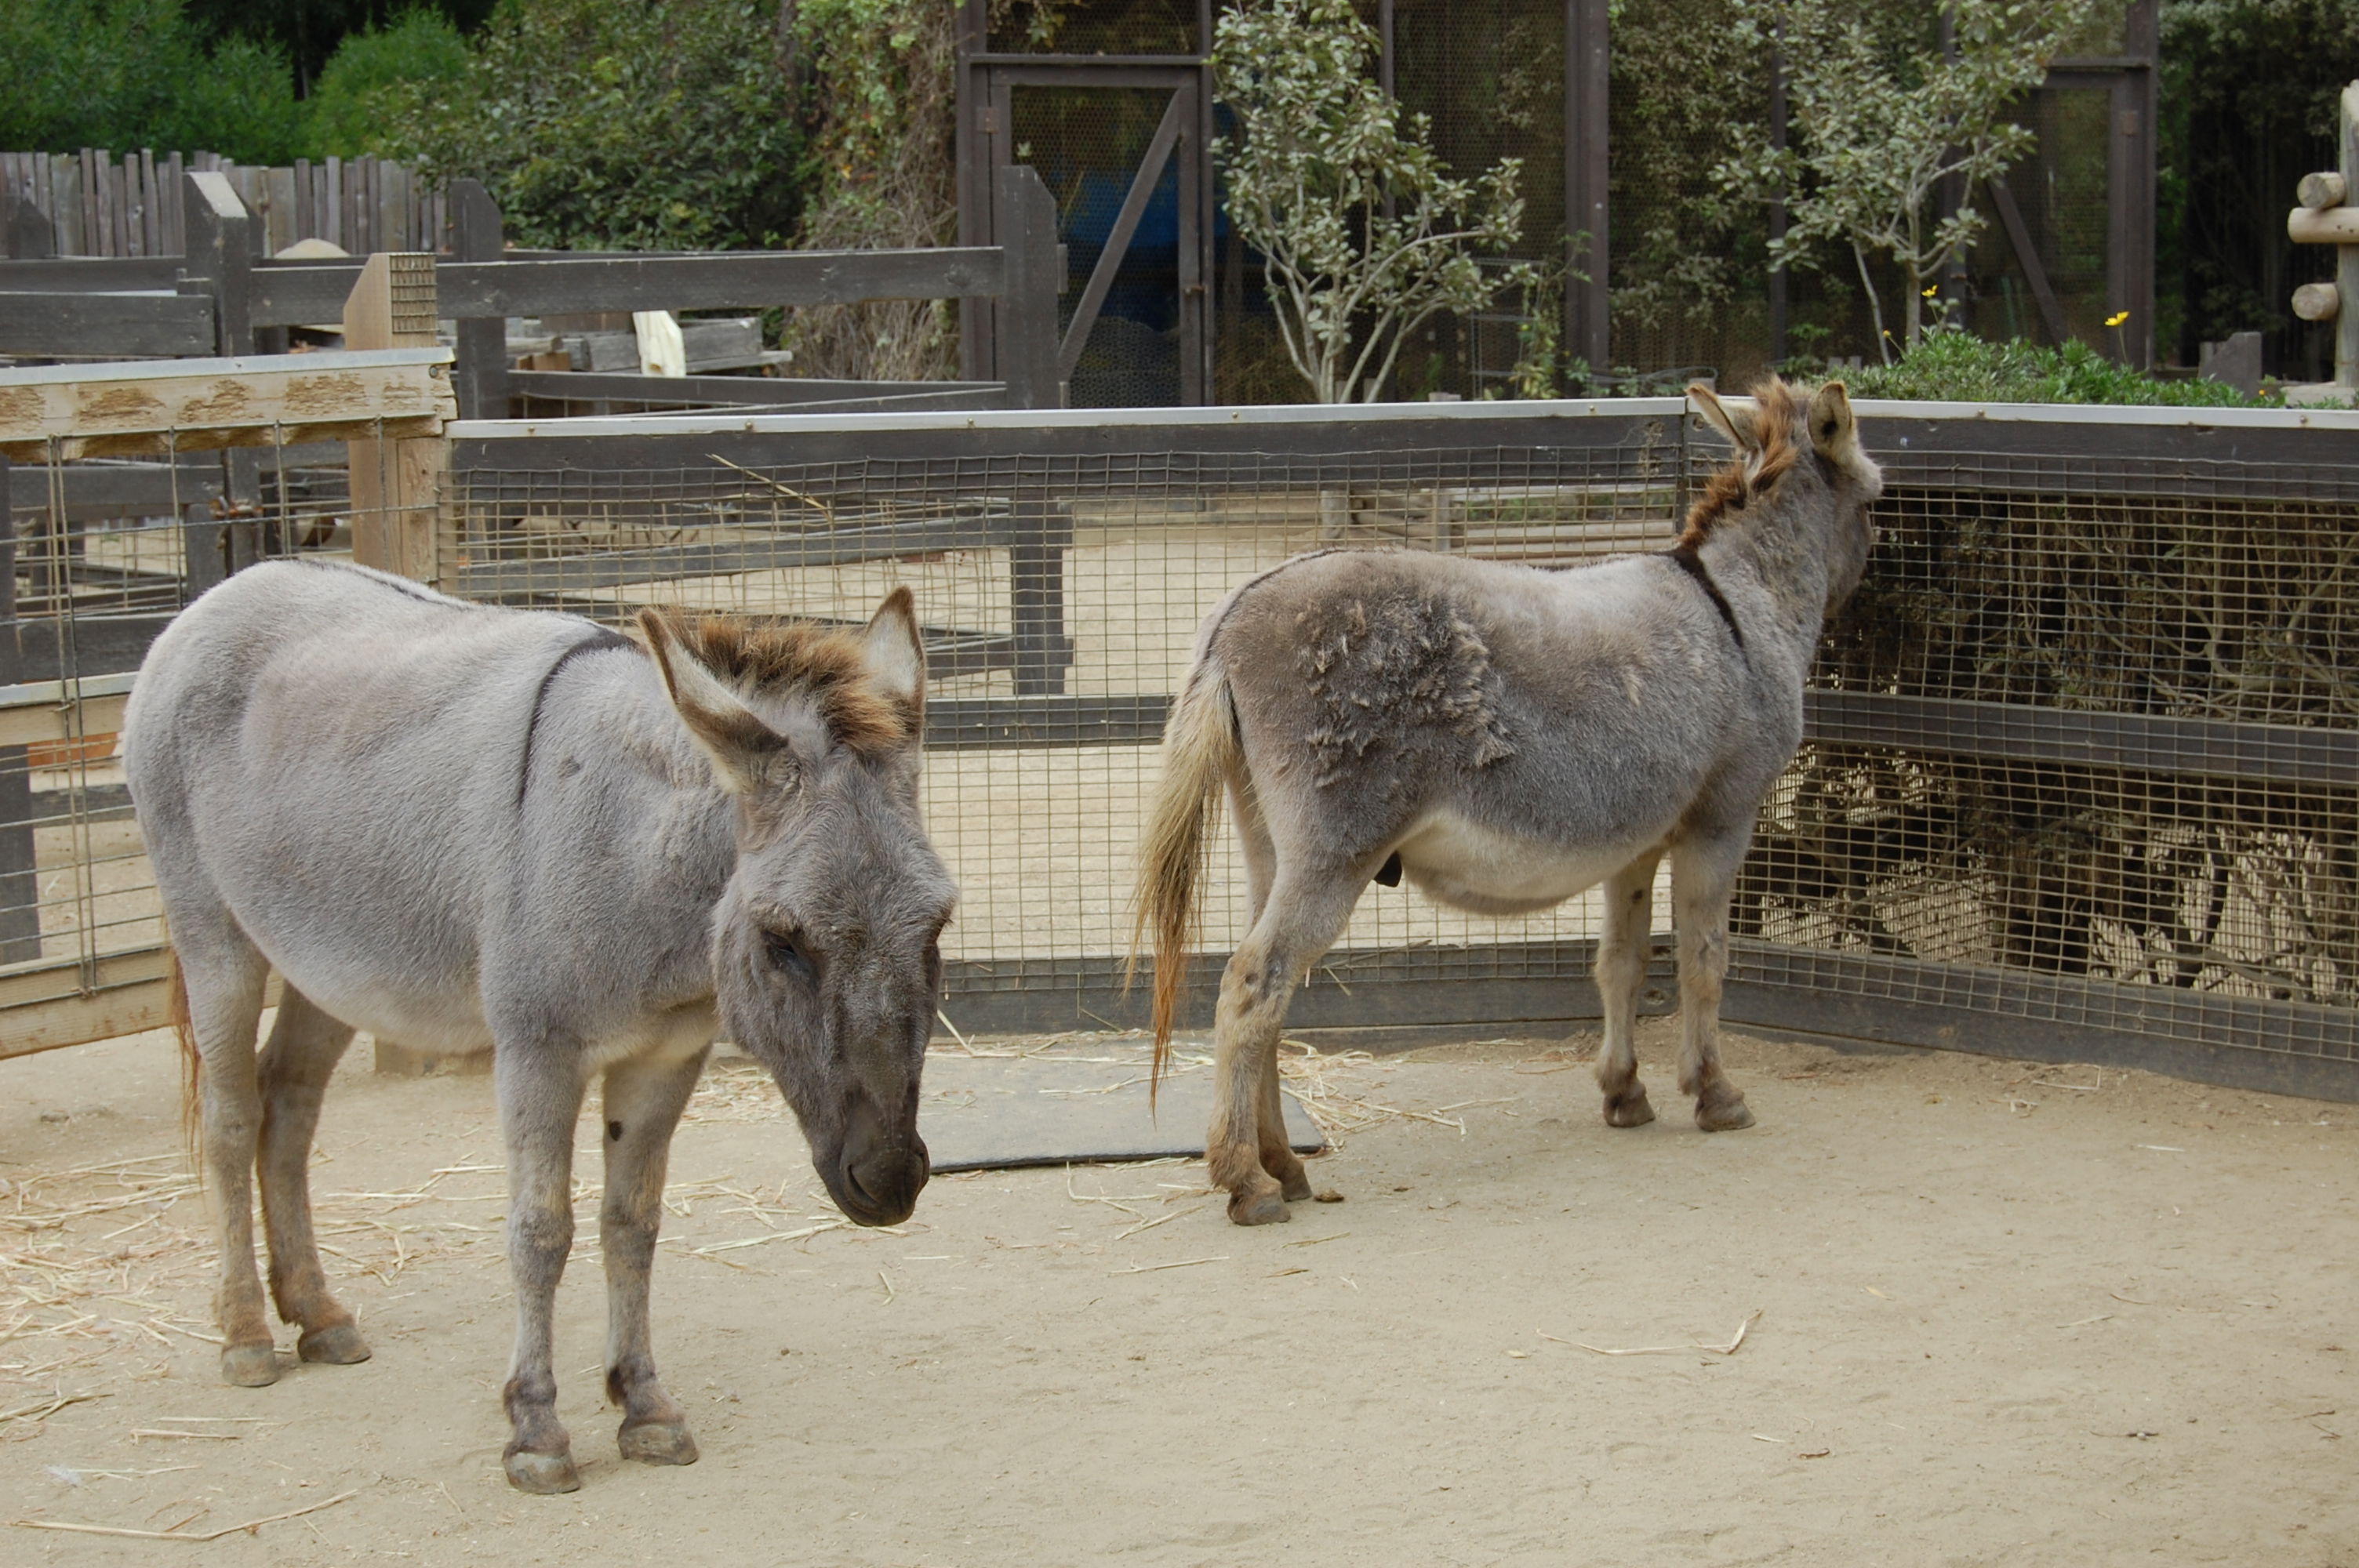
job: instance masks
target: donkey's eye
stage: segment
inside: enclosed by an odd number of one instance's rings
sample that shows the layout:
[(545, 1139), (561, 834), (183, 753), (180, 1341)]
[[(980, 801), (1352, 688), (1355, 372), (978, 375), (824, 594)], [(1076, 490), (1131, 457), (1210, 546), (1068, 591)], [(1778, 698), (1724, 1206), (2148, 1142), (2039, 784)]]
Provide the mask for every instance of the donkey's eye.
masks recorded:
[(764, 936), (766, 954), (773, 968), (807, 983), (815, 982), (816, 968), (799, 933), (792, 931), (765, 930)]

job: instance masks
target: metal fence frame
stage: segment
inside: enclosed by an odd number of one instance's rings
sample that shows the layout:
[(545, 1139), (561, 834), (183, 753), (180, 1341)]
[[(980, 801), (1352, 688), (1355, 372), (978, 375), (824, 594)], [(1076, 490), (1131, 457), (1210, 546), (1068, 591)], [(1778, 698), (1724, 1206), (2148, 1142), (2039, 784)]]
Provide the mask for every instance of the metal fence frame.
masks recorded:
[[(453, 479), (499, 470), (678, 468), (718, 459), (731, 464), (989, 460), (995, 486), (1046, 496), (1091, 476), (1138, 475), (1214, 487), (1274, 455), (1315, 460), (1321, 484), (1375, 477), (1387, 452), (1449, 448), (1476, 474), (1541, 445), (1610, 448), (1650, 453), (1685, 486), (1690, 464), (1720, 449), (1680, 398), (1458, 405), (840, 416), (696, 415), (452, 425)], [(1864, 1043), (1953, 1048), (2040, 1061), (2100, 1061), (2257, 1089), (2359, 1101), (2359, 1010), (1738, 940), (1723, 1013), (1735, 1025)], [(2161, 409), (1862, 403), (1863, 430), (1891, 486), (2047, 494), (2070, 477), (2073, 494), (2359, 502), (2359, 414), (2317, 410)], [(1805, 700), (1809, 738), (1993, 759), (2359, 788), (2359, 732), (1814, 688)], [(1411, 982), (1306, 989), (1288, 1017), (1300, 1031), (1451, 1026), (1502, 1032), (1595, 1019), (1599, 999), (1589, 981), (1534, 978), (1531, 944), (1509, 947), (1343, 954), (1353, 975)], [(1027, 959), (1019, 976), (954, 963), (949, 981), (965, 1027), (1041, 1032), (1139, 1022), (1141, 1000), (1124, 995), (1118, 958)], [(1158, 739), (1166, 699), (1050, 694), (936, 701), (929, 712), (929, 747), (1146, 744)], [(1217, 961), (1198, 965), (1185, 1016), (1208, 1020)], [(2147, 1033), (2177, 1021), (2245, 1044), (2225, 1048)], [(1658, 949), (1646, 1010), (1669, 1011), (1668, 943)], [(1546, 955), (1549, 970), (1586, 969), (1593, 944), (1577, 940)], [(2280, 488), (2252, 490), (2256, 473), (2282, 476)], [(1947, 1005), (1908, 1000), (1930, 990)]]

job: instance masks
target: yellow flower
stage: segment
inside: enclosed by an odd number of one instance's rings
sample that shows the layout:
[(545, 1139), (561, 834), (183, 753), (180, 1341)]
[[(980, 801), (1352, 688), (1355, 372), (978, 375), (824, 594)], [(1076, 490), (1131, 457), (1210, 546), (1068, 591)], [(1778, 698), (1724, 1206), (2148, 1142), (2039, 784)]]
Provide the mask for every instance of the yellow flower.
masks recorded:
[(2118, 327), (2126, 321), (2131, 315), (2130, 310), (2125, 309), (2106, 319), (2104, 325), (2110, 328)]
[(1921, 291), (1921, 296), (1926, 298), (1933, 298), (1939, 290), (1939, 285), (1927, 287)]

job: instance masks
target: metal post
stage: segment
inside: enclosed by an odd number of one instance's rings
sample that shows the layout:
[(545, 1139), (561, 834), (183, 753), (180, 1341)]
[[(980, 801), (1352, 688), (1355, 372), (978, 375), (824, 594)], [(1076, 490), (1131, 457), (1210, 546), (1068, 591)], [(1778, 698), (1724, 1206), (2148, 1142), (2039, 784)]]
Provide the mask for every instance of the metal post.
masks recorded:
[[(505, 318), (459, 319), (456, 323), (455, 390), (462, 418), (499, 419), (509, 416), (506, 324)], [(450, 188), (454, 261), (498, 261), (504, 251), (504, 216), (480, 181), (460, 178)]]

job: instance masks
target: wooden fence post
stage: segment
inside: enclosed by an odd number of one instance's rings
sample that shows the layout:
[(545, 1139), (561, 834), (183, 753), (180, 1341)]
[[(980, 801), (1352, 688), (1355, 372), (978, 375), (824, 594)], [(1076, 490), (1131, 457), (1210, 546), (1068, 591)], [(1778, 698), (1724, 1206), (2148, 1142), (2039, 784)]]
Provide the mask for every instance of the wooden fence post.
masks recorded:
[[(356, 562), (429, 584), (440, 577), (439, 511), (440, 481), (447, 466), (447, 442), (440, 437), (348, 441), (353, 557)], [(343, 335), (347, 349), (376, 350), (432, 345), (435, 341), (437, 302), (432, 253), (379, 253), (369, 256), (343, 309)]]
[(1056, 202), (1035, 171), (1028, 167), (1012, 164), (996, 170), (996, 240), (1005, 248), (1006, 288), (995, 313), (995, 346), (998, 376), (1006, 385), (1006, 406), (1017, 409), (1060, 408), (1065, 406), (1065, 389), (1059, 377), (1058, 300), (1065, 284), (1065, 262), (1058, 240)]
[[(509, 414), (506, 328), (505, 319), (460, 319), (456, 324), (456, 392), (462, 419), (505, 419)], [(499, 261), (505, 246), (503, 214), (480, 181), (461, 178), (450, 186), (454, 261)]]
[[(28, 747), (0, 745), (0, 964), (25, 961), (40, 957), (38, 895)], [(22, 674), (15, 597), (15, 539), (9, 460), (0, 456), (0, 685), (15, 684)]]
[[(253, 221), (225, 176), (215, 170), (200, 170), (184, 175), (186, 262), (180, 275), (180, 292), (208, 294), (214, 302), (216, 352), (223, 357), (240, 357), (255, 352), (251, 307), (253, 256)], [(234, 449), (222, 453), (228, 570), (243, 569), (260, 555), (260, 497), (258, 453), (249, 449)]]

